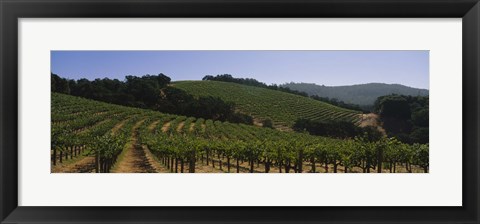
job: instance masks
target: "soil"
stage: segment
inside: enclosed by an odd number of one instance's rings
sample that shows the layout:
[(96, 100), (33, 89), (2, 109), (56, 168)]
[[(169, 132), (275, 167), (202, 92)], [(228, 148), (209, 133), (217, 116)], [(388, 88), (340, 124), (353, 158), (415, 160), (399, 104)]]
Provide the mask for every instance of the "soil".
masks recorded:
[(185, 123), (183, 120), (182, 122), (180, 122), (177, 126), (176, 131), (179, 133), (181, 133)]
[(160, 120), (156, 121), (152, 123), (148, 126), (148, 130), (151, 131), (153, 131), (157, 126), (160, 121), (158, 121)]
[(95, 172), (95, 157), (89, 156), (85, 157), (81, 157), (78, 161), (73, 163), (69, 163), (59, 164), (55, 166), (52, 166), (52, 168), (51, 172), (54, 173), (90, 173)]
[(368, 113), (370, 114), (361, 114), (361, 117), (359, 122), (359, 126), (361, 127), (372, 126), (377, 128), (382, 134), (386, 135), (386, 133), (381, 123), (378, 115), (373, 113)]
[(195, 127), (195, 123), (191, 123), (189, 128), (189, 132), (193, 132), (193, 131)]
[[(95, 157), (93, 156), (84, 155), (80, 155), (78, 156), (72, 160), (68, 160), (63, 163), (58, 164), (55, 166), (52, 165), (51, 170), (52, 173), (90, 173), (95, 172)], [(117, 124), (112, 128), (112, 132), (115, 133), (123, 127), (128, 120), (129, 119), (126, 119)], [(102, 123), (107, 121), (105, 120), (106, 121), (101, 121)]]
[(143, 150), (145, 154), (145, 158), (148, 160), (143, 162), (148, 163), (149, 163), (156, 173), (169, 173), (170, 171), (165, 167), (160, 164), (156, 158), (150, 151), (147, 146), (142, 146)]
[(146, 153), (144, 149), (138, 142), (138, 129), (142, 124), (145, 120), (140, 120), (142, 121), (137, 122), (132, 129), (132, 134), (130, 147), (125, 150), (124, 154), (116, 164), (115, 163), (114, 169), (111, 170), (112, 173), (151, 173), (156, 172), (155, 168), (151, 165), (147, 157)]
[(257, 118), (254, 117), (253, 119), (253, 123), (254, 125), (259, 127), (263, 127), (263, 124), (261, 119)]
[(169, 129), (171, 124), (170, 120), (169, 122), (167, 122), (163, 125), (161, 130), (163, 131), (161, 132), (167, 132)]

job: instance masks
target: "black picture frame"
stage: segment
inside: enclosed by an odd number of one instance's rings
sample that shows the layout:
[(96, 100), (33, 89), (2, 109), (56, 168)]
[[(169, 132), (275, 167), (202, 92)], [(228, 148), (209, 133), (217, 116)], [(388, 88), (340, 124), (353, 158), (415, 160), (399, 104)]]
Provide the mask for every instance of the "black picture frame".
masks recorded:
[[(480, 223), (479, 207), (479, 169), (480, 159), (478, 151), (479, 121), (480, 28), (480, 5), (477, 0), (298, 0), (145, 0), (141, 1), (129, 0), (110, 1), (74, 0), (0, 0), (0, 13), (1, 17), (0, 92), (0, 217), (1, 223)], [(73, 18), (75, 17), (101, 18), (144, 17), (212, 17), (216, 18), (237, 17), (272, 17), (277, 18), (303, 17), (394, 18), (462, 18), (463, 38), (463, 96), (463, 178), (463, 206), (459, 207), (28, 207), (18, 206), (18, 93), (18, 18)]]

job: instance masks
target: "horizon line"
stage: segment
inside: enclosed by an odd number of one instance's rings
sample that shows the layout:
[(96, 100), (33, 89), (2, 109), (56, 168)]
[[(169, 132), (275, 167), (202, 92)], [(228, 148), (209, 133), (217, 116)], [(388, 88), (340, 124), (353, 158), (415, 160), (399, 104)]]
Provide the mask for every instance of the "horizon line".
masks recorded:
[[(374, 82), (360, 83), (353, 84), (337, 85), (328, 85), (316, 83), (304, 82), (300, 81), (300, 82), (291, 81), (280, 84), (276, 83), (271, 83), (269, 84), (265, 82), (260, 81), (255, 78), (248, 78), (248, 79), (254, 79), (258, 81), (267, 85), (271, 85), (276, 84), (274, 85), (280, 86), (289, 84), (293, 83), (294, 84), (311, 84), (319, 86), (328, 87), (340, 87), (355, 86), (359, 85), (376, 84), (395, 85), (399, 85), (415, 89), (424, 90), (430, 91), (429, 90), (429, 88), (425, 88), (415, 87), (399, 83)], [(106, 78), (114, 80), (116, 79), (122, 81), (124, 81), (126, 76), (142, 77), (147, 75), (154, 76), (162, 74), (171, 78), (171, 82), (188, 81), (215, 81), (217, 80), (213, 80), (191, 79), (182, 79), (174, 80), (169, 76), (164, 73), (159, 73), (155, 75), (150, 74), (140, 75), (125, 75), (123, 80), (122, 80), (115, 78), (111, 78), (107, 76), (102, 78), (93, 78), (95, 79), (83, 78), (75, 79), (71, 78), (67, 78), (53, 72), (50, 74), (54, 74), (59, 76), (68, 80), (73, 80), (77, 81), (81, 79), (86, 79), (90, 81), (94, 81), (96, 79), (104, 79)], [(238, 77), (236, 77), (232, 75), (232, 77), (236, 78)], [(242, 79), (247, 79), (246, 77)], [(224, 73), (227, 74), (229, 73)]]

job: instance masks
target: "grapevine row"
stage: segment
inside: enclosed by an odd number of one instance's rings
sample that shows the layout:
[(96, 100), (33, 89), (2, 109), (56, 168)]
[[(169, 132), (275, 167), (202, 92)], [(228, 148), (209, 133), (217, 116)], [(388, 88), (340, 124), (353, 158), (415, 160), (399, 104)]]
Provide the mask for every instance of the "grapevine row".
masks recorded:
[[(119, 156), (131, 142), (131, 138), (134, 132), (139, 143), (153, 154), (161, 164), (173, 172), (194, 172), (205, 167), (210, 167), (220, 172), (280, 172), (284, 173), (321, 172), (428, 172), (429, 164), (429, 144), (404, 144), (393, 138), (384, 138), (376, 142), (371, 142), (361, 136), (351, 139), (340, 140), (292, 132), (285, 132), (248, 125), (200, 119), (108, 104), (60, 94), (52, 94), (53, 101), (52, 112), (55, 116), (67, 116), (83, 111), (81, 116), (52, 125), (52, 162), (55, 166), (58, 157), (57, 152), (70, 155), (70, 158), (79, 154), (76, 150), (81, 149), (89, 155), (95, 155), (97, 172), (109, 172)], [(86, 125), (85, 130), (78, 132), (79, 125)], [(139, 121), (144, 121), (138, 128), (133, 128)], [(69, 106), (79, 110), (69, 110)], [(83, 107), (75, 107), (81, 103)]]

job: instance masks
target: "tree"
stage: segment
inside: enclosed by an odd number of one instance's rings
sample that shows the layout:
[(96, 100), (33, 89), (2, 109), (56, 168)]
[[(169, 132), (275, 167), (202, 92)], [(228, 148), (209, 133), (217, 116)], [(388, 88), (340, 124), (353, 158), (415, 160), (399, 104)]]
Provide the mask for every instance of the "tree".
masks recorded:
[(429, 128), (420, 127), (415, 129), (414, 130), (410, 135), (410, 138), (413, 143), (419, 143), (424, 144), (429, 143)]
[(375, 110), (380, 116), (383, 123), (383, 127), (390, 137), (395, 137), (402, 142), (411, 144), (414, 143), (428, 143), (429, 109), (428, 102), (429, 104), (428, 96), (414, 96), (392, 95), (386, 95), (378, 98), (375, 102)]
[(267, 118), (268, 119), (263, 120), (262, 125), (263, 127), (272, 128), (273, 128), (273, 123), (271, 119)]
[(427, 108), (422, 108), (412, 113), (412, 120), (414, 124), (414, 125), (422, 127), (428, 127), (429, 125), (429, 109)]
[(410, 106), (408, 102), (404, 97), (397, 95), (390, 95), (383, 97), (379, 97), (375, 103), (375, 109), (381, 117), (388, 117), (404, 119), (410, 119), (411, 115)]
[(66, 94), (70, 94), (70, 89), (69, 84), (67, 80), (59, 77), (58, 75), (51, 73), (51, 91), (54, 92), (62, 93)]

